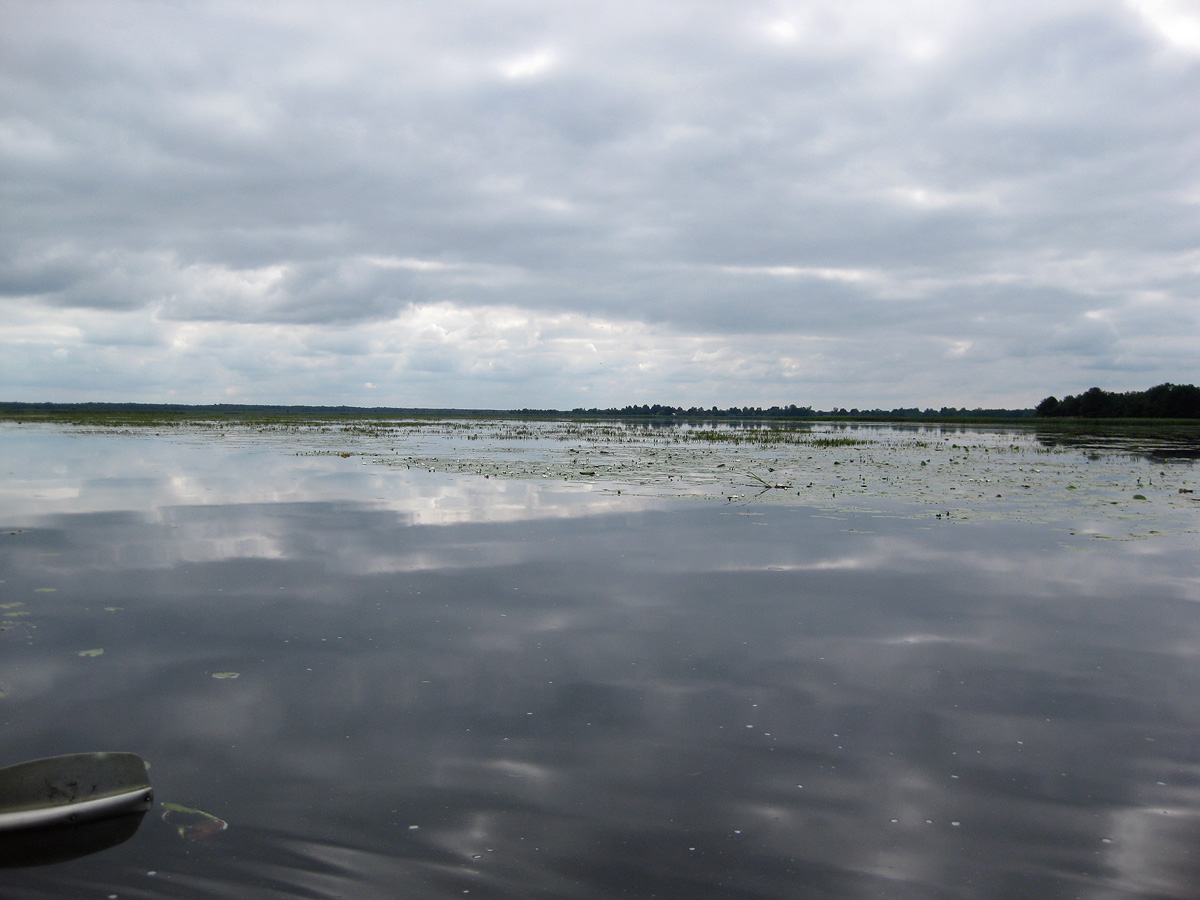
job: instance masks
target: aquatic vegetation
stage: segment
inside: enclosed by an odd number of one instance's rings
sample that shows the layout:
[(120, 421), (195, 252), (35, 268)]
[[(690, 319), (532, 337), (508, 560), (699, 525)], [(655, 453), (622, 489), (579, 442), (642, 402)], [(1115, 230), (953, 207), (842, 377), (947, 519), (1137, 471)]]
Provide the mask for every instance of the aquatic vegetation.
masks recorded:
[[(201, 419), (119, 430), (125, 434), (221, 441), (228, 445), (277, 447), (300, 457), (331, 457), (362, 464), (484, 478), (553, 480), (578, 484), (580, 490), (743, 503), (794, 503), (813, 507), (866, 509), (890, 515), (898, 503), (916, 507), (916, 514), (951, 513), (954, 523), (986, 518), (1065, 521), (1085, 514), (1104, 523), (1097, 531), (1123, 537), (1198, 530), (1194, 462), (1200, 453), (1200, 426), (1153, 423), (1110, 425), (1088, 431), (1077, 423), (1041, 420), (978, 426), (956, 423), (878, 424), (840, 421), (740, 422), (726, 420), (674, 422), (430, 415), (387, 418)], [(1128, 500), (1135, 489), (1149, 501), (1133, 510)]]

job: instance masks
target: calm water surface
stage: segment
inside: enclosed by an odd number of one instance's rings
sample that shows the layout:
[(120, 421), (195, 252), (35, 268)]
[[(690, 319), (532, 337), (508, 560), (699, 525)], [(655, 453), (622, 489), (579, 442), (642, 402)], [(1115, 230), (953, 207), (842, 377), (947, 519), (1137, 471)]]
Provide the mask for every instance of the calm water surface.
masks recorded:
[(189, 841), (155, 809), (126, 844), (64, 864), (0, 870), (3, 898), (738, 898), (1181, 898), (1200, 897), (1200, 555), (1194, 530), (1129, 541), (1096, 541), (1073, 524), (935, 519), (899, 502), (870, 510), (629, 496), (599, 485), (459, 476), (284, 453), (275, 445), (2, 426), (0, 447), (0, 763), (95, 749), (133, 750), (149, 761), (158, 800), (197, 808), (227, 821), (228, 830)]

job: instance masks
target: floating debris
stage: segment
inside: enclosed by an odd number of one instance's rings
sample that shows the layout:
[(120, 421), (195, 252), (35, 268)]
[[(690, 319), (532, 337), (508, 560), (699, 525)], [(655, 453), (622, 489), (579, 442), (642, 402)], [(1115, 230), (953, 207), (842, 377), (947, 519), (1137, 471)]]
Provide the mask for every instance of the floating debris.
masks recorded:
[(78, 652), (77, 656), (84, 657), (98, 657), (104, 654), (104, 650), (100, 648), (95, 649), (91, 649)]
[(182, 839), (194, 841), (206, 839), (229, 828), (228, 823), (212, 814), (196, 809), (169, 802), (165, 802), (160, 805), (163, 807), (162, 820), (175, 828)]
[(220, 672), (212, 674), (213, 679), (234, 679), (238, 678), (240, 673), (236, 672)]

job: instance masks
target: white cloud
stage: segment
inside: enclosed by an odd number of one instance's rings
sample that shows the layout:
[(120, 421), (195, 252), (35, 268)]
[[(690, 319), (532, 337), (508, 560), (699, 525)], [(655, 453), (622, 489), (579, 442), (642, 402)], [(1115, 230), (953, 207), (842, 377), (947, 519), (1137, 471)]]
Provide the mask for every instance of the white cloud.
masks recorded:
[(534, 79), (548, 72), (555, 67), (558, 62), (558, 56), (553, 50), (544, 49), (535, 52), (519, 56), (501, 64), (499, 70), (505, 78), (514, 81), (522, 81)]
[(855, 283), (863, 282), (879, 277), (863, 270), (816, 267), (778, 265), (774, 266), (723, 266), (719, 269), (727, 274), (740, 275), (758, 275), (785, 278), (812, 278), (829, 281)]
[(985, 191), (958, 192), (948, 191), (936, 188), (910, 186), (892, 188), (888, 192), (900, 202), (918, 209), (931, 210), (942, 210), (969, 206), (999, 207), (999, 199)]
[(1194, 53), (1200, 53), (1200, 10), (1192, 3), (1181, 0), (1128, 0), (1130, 6), (1141, 15), (1157, 34), (1171, 46)]

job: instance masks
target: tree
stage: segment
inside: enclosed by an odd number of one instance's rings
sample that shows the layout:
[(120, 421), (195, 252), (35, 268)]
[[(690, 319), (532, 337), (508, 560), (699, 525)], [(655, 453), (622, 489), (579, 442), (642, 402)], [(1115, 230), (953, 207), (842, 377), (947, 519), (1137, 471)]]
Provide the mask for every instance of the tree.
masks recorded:
[(1035, 409), (1035, 414), (1040, 417), (1052, 417), (1058, 415), (1059, 401), (1055, 396), (1051, 395), (1042, 400)]
[(1192, 385), (1176, 385), (1165, 383), (1141, 392), (1112, 393), (1094, 386), (1079, 396), (1066, 395), (1061, 401), (1052, 396), (1045, 398), (1034, 411), (1041, 417), (1126, 418), (1166, 418), (1189, 419), (1200, 418), (1200, 389)]

